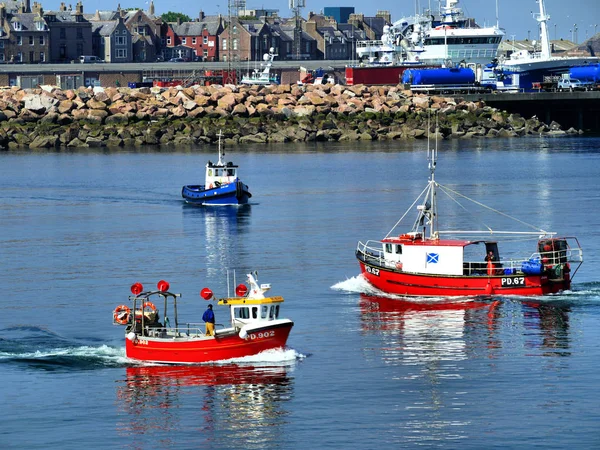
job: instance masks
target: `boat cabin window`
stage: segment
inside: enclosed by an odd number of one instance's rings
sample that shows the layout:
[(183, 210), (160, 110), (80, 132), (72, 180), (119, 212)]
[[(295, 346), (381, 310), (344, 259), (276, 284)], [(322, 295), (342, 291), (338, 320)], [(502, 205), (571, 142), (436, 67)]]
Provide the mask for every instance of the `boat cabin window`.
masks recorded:
[(393, 244), (387, 243), (385, 245), (385, 252), (388, 253), (392, 253), (392, 245)]
[(241, 307), (239, 308), (235, 308), (234, 311), (234, 317), (238, 319), (249, 319), (250, 317), (249, 308), (247, 307)]
[(491, 252), (492, 252), (494, 257), (493, 261), (500, 261), (500, 257), (498, 249), (498, 245), (497, 242), (487, 242), (485, 243), (486, 249), (485, 256), (486, 256)]
[(402, 254), (402, 245), (398, 244), (396, 246), (396, 254)]
[(269, 317), (271, 320), (276, 319), (278, 318), (279, 312), (279, 305), (272, 305), (270, 308), (270, 312)]
[(258, 308), (256, 307), (252, 307), (252, 318), (255, 319), (258, 317)]
[(262, 319), (266, 319), (268, 316), (269, 307), (267, 305), (263, 305), (261, 309), (261, 317)]
[(226, 170), (227, 177), (228, 176), (235, 176), (235, 169), (230, 168)]

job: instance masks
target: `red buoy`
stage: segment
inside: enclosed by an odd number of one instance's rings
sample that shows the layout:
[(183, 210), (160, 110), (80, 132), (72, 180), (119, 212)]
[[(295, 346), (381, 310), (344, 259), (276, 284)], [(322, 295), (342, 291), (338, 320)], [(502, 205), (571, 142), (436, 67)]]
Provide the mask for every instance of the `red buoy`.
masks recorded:
[(213, 292), (208, 288), (203, 288), (200, 293), (201, 297), (205, 300), (210, 300), (213, 296)]
[(160, 280), (157, 284), (157, 287), (160, 292), (166, 292), (169, 290), (170, 286), (168, 282), (164, 280)]
[(239, 284), (236, 288), (236, 294), (238, 297), (242, 297), (246, 295), (248, 291), (248, 289), (246, 285), (244, 284)]
[(137, 296), (138, 295), (143, 291), (143, 286), (141, 283), (137, 282), (138, 283), (134, 283), (131, 287), (131, 292), (135, 295)]

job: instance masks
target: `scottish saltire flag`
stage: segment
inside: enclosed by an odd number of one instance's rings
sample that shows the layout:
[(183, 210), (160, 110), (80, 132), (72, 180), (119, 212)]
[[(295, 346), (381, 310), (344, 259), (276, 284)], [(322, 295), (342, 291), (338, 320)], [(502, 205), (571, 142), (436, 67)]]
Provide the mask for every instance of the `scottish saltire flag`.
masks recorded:
[(434, 264), (439, 262), (439, 254), (435, 253), (428, 253), (426, 254), (427, 258), (427, 264), (431, 263), (435, 263)]

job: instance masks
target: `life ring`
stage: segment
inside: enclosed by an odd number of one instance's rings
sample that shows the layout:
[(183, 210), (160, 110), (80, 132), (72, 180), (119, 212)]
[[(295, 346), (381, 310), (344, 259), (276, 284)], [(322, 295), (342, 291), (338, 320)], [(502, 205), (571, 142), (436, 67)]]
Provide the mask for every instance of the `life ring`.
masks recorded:
[(209, 186), (209, 189), (213, 189), (214, 187), (215, 186), (211, 183)]
[(143, 304), (143, 309), (148, 308), (149, 308), (154, 312), (156, 312), (157, 308), (156, 307), (152, 302), (148, 301)]
[(403, 264), (401, 262), (397, 262), (396, 265), (396, 269), (401, 270), (403, 269)]
[(121, 305), (114, 309), (113, 317), (115, 322), (121, 324), (121, 325), (125, 325), (129, 322), (131, 309), (126, 305)]

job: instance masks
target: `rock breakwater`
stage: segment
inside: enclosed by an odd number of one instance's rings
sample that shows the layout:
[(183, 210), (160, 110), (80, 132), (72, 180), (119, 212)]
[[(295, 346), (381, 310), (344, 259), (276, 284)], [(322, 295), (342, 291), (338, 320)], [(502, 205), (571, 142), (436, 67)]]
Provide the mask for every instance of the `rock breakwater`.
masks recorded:
[(34, 148), (170, 145), (215, 143), (217, 131), (222, 130), (230, 143), (251, 143), (410, 139), (424, 138), (428, 135), (429, 119), (434, 113), (438, 117), (439, 137), (447, 139), (476, 137), (516, 137), (531, 134), (555, 134), (578, 133), (572, 129), (564, 132), (557, 123), (546, 125), (534, 117), (528, 119), (487, 106), (481, 101), (466, 101), (460, 97), (429, 96), (404, 90), (399, 86), (378, 87), (329, 85), (317, 86), (299, 86), (289, 85), (255, 86), (212, 85), (183, 88), (80, 88), (76, 90), (63, 90), (47, 86), (37, 89), (6, 88), (0, 91), (0, 146), (5, 149)]

